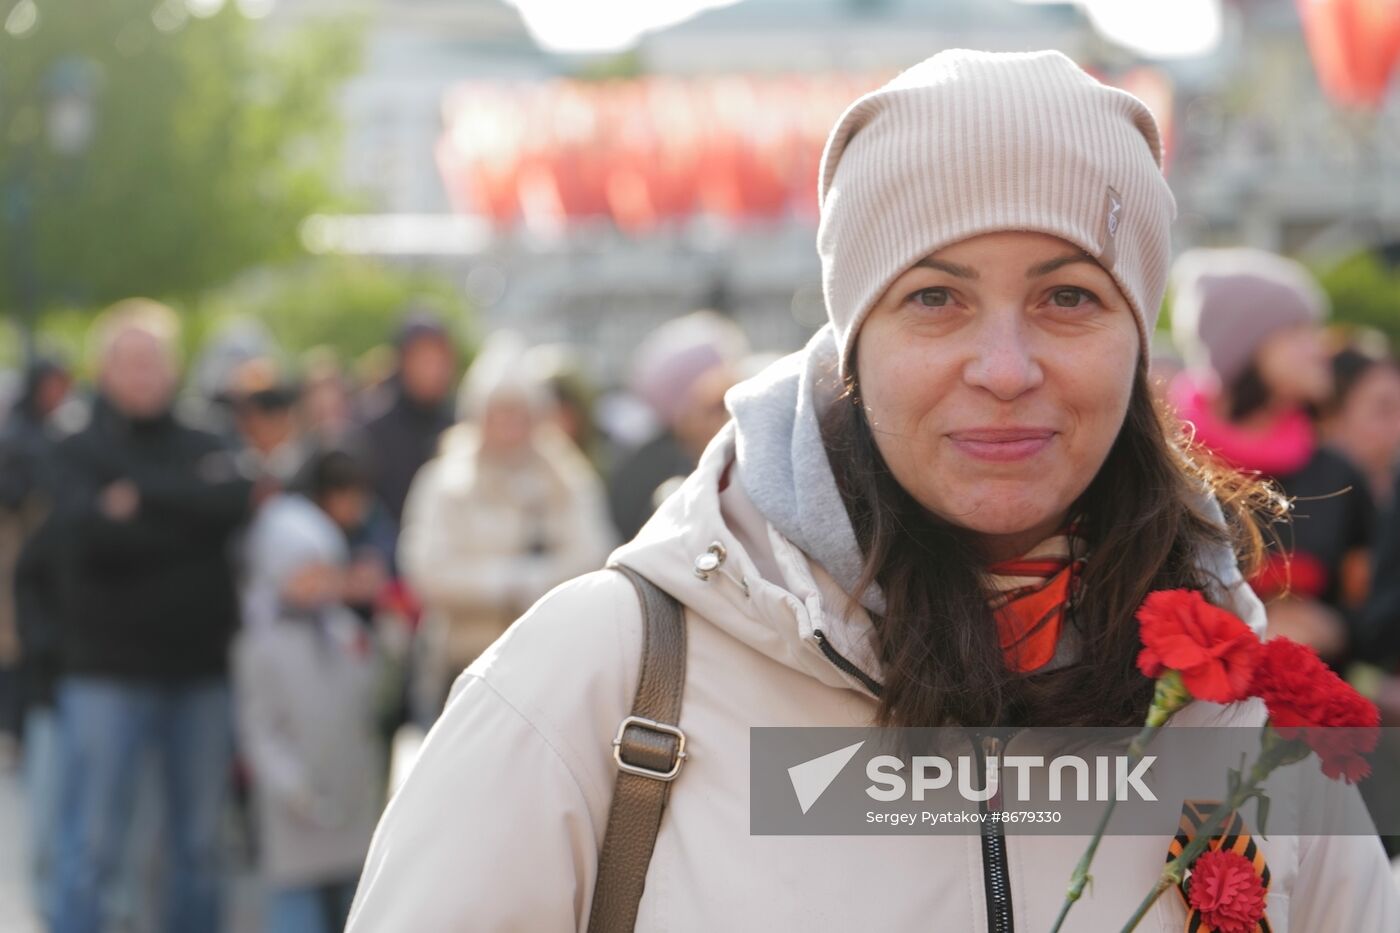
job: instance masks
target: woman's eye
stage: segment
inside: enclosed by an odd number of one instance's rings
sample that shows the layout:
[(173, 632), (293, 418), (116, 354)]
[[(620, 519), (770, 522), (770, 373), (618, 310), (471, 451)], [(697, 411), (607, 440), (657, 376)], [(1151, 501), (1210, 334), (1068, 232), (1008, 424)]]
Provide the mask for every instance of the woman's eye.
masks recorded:
[(933, 287), (919, 290), (912, 297), (915, 302), (924, 307), (944, 307), (951, 303), (951, 297), (948, 289), (940, 287)]
[(1051, 295), (1051, 301), (1056, 307), (1070, 309), (1080, 308), (1094, 301), (1094, 296), (1087, 290), (1075, 287), (1065, 287), (1054, 290)]

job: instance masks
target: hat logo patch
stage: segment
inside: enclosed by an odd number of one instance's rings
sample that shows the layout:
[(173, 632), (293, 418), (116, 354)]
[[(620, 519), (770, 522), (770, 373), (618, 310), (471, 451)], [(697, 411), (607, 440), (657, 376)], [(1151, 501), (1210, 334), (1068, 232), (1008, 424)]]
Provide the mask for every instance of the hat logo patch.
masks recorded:
[(1109, 185), (1106, 189), (1103, 218), (1102, 250), (1099, 258), (1104, 267), (1111, 267), (1116, 255), (1116, 235), (1121, 224), (1123, 203), (1121, 195)]

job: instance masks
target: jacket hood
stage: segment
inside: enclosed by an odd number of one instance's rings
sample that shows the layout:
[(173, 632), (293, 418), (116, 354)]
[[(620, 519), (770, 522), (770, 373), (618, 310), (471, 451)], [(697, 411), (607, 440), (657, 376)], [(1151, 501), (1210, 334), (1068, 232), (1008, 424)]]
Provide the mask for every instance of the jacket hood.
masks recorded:
[[(827, 569), (784, 534), (737, 480), (746, 431), (762, 430), (764, 447), (794, 450), (800, 417), (780, 411), (793, 403), (798, 385), (793, 370), (812, 372), (807, 350), (781, 360), (731, 392), (730, 401), (736, 416), (708, 445), (696, 468), (631, 541), (614, 551), (608, 563), (625, 563), (653, 581), (697, 615), (759, 652), (832, 686), (851, 688), (874, 695), (864, 677), (881, 680), (869, 613)], [(1226, 586), (1228, 607), (1262, 637), (1265, 621), (1263, 606), (1241, 577), (1233, 554), (1224, 548), (1204, 558), (1203, 567)], [(1223, 519), (1214, 498), (1203, 498), (1200, 509), (1219, 521)], [(866, 676), (845, 672), (829, 655), (833, 651)], [(825, 516), (829, 525), (846, 518), (843, 506), (839, 514)], [(819, 465), (831, 476), (824, 455)], [(1209, 703), (1192, 705), (1221, 710)], [(735, 406), (736, 395), (748, 400)]]
[(821, 419), (842, 393), (835, 330), (829, 325), (818, 331), (803, 350), (786, 357), (732, 390), (726, 398), (736, 424), (737, 478), (745, 493), (775, 528), (815, 561), (868, 610), (879, 615), (884, 611), (883, 595), (875, 584), (856, 594), (865, 561), (830, 466), (821, 431)]
[(823, 639), (863, 671), (870, 671), (874, 663), (868, 615), (794, 545), (775, 530), (733, 480), (736, 428), (732, 421), (710, 442), (694, 472), (662, 505), (633, 540), (614, 551), (608, 563), (624, 563), (643, 574), (699, 616), (755, 650), (834, 687), (851, 687), (870, 692), (858, 677), (845, 674), (823, 655), (820, 643)]

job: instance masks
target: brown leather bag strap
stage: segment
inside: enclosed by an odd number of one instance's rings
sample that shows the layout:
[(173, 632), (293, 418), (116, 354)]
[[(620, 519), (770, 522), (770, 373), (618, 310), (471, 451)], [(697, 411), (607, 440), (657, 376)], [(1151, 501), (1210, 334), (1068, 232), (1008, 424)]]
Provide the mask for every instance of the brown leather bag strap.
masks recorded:
[(678, 775), (686, 757), (684, 735), (677, 726), (681, 710), (686, 664), (686, 631), (681, 607), (675, 599), (632, 569), (615, 563), (611, 568), (622, 572), (634, 585), (642, 605), (644, 634), (639, 681), (631, 714), (621, 722), (612, 748), (619, 768), (600, 855), (588, 929), (589, 933), (629, 933), (633, 930), (671, 781)]

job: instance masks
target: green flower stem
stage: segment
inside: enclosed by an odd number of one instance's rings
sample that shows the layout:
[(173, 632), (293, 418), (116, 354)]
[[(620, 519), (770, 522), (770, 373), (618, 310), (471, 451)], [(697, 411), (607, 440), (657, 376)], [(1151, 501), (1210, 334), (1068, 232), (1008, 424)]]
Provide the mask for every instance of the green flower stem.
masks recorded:
[[(1115, 794), (1108, 801), (1089, 844), (1073, 871), (1066, 897), (1050, 933), (1058, 933), (1074, 904), (1080, 899), (1089, 879), (1089, 870), (1117, 803), (1117, 798)], [(1130, 768), (1141, 760), (1148, 745), (1162, 726), (1158, 724), (1145, 726), (1128, 746), (1128, 759)]]
[(1153, 700), (1149, 710), (1146, 722), (1148, 726), (1163, 726), (1175, 712), (1182, 708), (1193, 699), (1183, 682), (1180, 672), (1175, 670), (1168, 670), (1155, 681)]
[[(1169, 670), (1155, 681), (1153, 698), (1143, 730), (1131, 742), (1128, 749), (1130, 765), (1136, 764), (1142, 758), (1149, 743), (1175, 712), (1187, 704), (1192, 698), (1178, 671)], [(1080, 898), (1090, 879), (1089, 870), (1117, 803), (1116, 797), (1108, 802), (1089, 844), (1075, 868), (1064, 902), (1050, 933), (1058, 933), (1073, 906)]]

